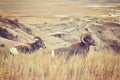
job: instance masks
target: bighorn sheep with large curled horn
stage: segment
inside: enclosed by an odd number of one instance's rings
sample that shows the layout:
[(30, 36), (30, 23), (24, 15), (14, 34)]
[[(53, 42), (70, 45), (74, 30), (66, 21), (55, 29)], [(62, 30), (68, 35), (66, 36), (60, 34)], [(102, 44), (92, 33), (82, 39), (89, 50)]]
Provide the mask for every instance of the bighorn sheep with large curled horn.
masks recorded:
[(26, 43), (23, 45), (13, 46), (15, 47), (10, 48), (10, 54), (15, 55), (22, 53), (29, 53), (33, 52), (38, 49), (41, 48), (45, 49), (46, 47), (43, 40), (39, 37), (35, 37), (33, 38), (34, 42), (32, 43)]
[(53, 50), (51, 56), (53, 58), (57, 56), (63, 55), (67, 55), (68, 57), (71, 56), (79, 54), (83, 54), (85, 56), (89, 51), (90, 45), (96, 46), (94, 45), (96, 45), (95, 41), (90, 33), (85, 33), (81, 35), (80, 39), (81, 41), (75, 44), (73, 44), (67, 47), (64, 47), (56, 49)]

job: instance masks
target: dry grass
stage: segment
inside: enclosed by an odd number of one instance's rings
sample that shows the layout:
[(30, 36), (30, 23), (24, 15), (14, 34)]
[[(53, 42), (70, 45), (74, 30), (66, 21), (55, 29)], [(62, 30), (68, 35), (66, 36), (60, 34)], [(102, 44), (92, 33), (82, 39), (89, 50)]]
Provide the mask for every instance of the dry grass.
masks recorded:
[[(0, 80), (120, 80), (120, 55), (113, 55), (113, 54), (109, 52), (110, 53), (99, 53), (101, 52), (95, 53), (90, 53), (86, 58), (81, 56), (74, 56), (67, 60), (66, 60), (64, 56), (59, 58), (60, 59), (51, 59), (50, 55), (49, 54), (45, 54), (46, 52), (43, 53), (43, 51), (40, 51), (33, 54), (27, 54), (29, 55), (22, 54), (15, 56), (9, 56), (8, 59), (4, 60), (0, 62)], [(49, 50), (48, 53), (50, 53)]]

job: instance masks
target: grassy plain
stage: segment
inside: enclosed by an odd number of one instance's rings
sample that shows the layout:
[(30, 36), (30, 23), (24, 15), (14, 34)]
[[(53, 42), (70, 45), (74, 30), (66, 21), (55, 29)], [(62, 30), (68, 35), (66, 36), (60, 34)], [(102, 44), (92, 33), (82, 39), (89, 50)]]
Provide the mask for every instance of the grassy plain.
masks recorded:
[(119, 80), (120, 78), (120, 55), (115, 55), (111, 52), (108, 53), (108, 52), (109, 51), (100, 53), (102, 52), (91, 53), (86, 57), (78, 56), (74, 56), (66, 60), (65, 56), (62, 56), (59, 58), (52, 59), (50, 56), (50, 51), (42, 51), (42, 50), (32, 54), (22, 54), (15, 56), (9, 56), (8, 59), (2, 60), (0, 63), (0, 80)]

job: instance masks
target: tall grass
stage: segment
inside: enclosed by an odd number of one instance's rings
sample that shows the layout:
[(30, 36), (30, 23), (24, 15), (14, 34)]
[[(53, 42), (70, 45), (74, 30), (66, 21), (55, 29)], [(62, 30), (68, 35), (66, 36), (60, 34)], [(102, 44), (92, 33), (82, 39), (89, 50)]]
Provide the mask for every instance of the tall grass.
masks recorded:
[(22, 54), (14, 56), (9, 56), (8, 59), (4, 60), (0, 62), (0, 80), (120, 80), (120, 55), (115, 55), (110, 52), (108, 53), (103, 53), (99, 52), (95, 53), (91, 53), (86, 57), (78, 56), (74, 56), (68, 59), (68, 60), (63, 56), (59, 58), (53, 59), (50, 56), (50, 52), (46, 53), (43, 53), (43, 51), (40, 51), (33, 54)]

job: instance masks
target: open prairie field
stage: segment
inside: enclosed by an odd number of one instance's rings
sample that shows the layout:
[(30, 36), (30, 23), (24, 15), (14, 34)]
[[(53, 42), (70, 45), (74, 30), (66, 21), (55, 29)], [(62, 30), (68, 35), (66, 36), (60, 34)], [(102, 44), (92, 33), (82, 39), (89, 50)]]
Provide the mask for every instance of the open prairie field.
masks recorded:
[(9, 58), (0, 62), (1, 65), (0, 70), (0, 79), (3, 80), (119, 80), (120, 78), (120, 55), (117, 56), (112, 54), (110, 51), (108, 54), (108, 50), (106, 53), (99, 53), (101, 52), (95, 53), (90, 53), (86, 58), (81, 56), (74, 56), (67, 60), (66, 61), (65, 56), (63, 56), (57, 59), (51, 59), (50, 55), (46, 54), (44, 54), (40, 51), (38, 52), (36, 52), (33, 54), (26, 55), (22, 54), (15, 56), (9, 56)]
[[(0, 80), (120, 80), (120, 5), (119, 1), (115, 0), (118, 3), (113, 3), (112, 0), (105, 2), (103, 0), (96, 2), (93, 0), (89, 0), (85, 1), (81, 0), (50, 0), (52, 1), (46, 0), (17, 0), (0, 0), (0, 58)], [(95, 45), (93, 46), (89, 43), (89, 39), (87, 40), (80, 37), (86, 33), (92, 35)], [(61, 56), (52, 57), (52, 51), (58, 49), (62, 48), (59, 53)], [(63, 48), (67, 48), (68, 53), (71, 52), (72, 56), (68, 57), (67, 52), (65, 53)], [(70, 46), (76, 44), (76, 45), (81, 44), (80, 48), (72, 47)], [(80, 55), (76, 55), (80, 53), (75, 53), (79, 50), (82, 51)], [(89, 44), (86, 47), (86, 40)], [(86, 57), (83, 55), (87, 53)], [(37, 37), (37, 39), (33, 38)], [(73, 49), (73, 54), (72, 52)]]

